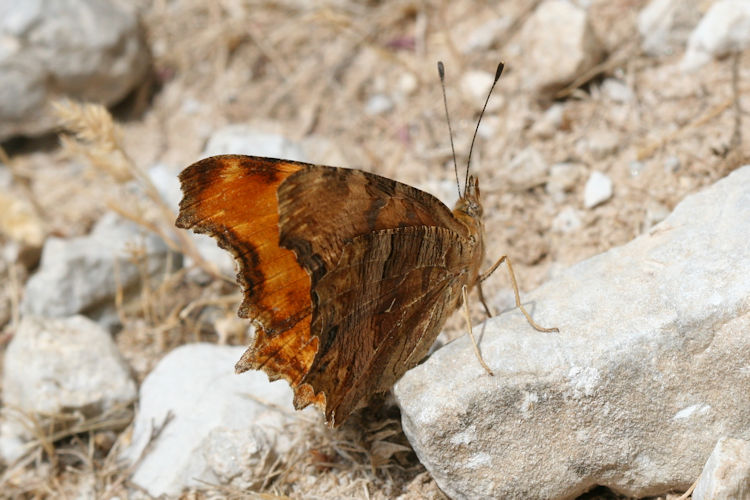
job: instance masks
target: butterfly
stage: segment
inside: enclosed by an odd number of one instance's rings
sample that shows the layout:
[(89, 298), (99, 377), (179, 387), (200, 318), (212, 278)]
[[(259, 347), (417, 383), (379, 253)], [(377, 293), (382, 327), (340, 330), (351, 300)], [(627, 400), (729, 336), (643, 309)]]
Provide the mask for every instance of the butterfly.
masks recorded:
[[(320, 408), (330, 426), (338, 426), (356, 409), (366, 403), (372, 394), (386, 391), (406, 372), (425, 357), (448, 317), (464, 302), (466, 290), (478, 285), (485, 276), (479, 272), (485, 253), (480, 191), (477, 179), (467, 173), (463, 192), (452, 211), (432, 195), (405, 184), (361, 170), (323, 166), (278, 159), (238, 155), (224, 155), (207, 158), (191, 165), (179, 174), (183, 194), (176, 226), (215, 237), (219, 246), (231, 252), (237, 263), (237, 278), (244, 295), (237, 315), (251, 319), (257, 327), (254, 341), (235, 366), (237, 372), (263, 369), (271, 380), (286, 379), (294, 391), (294, 405), (298, 410), (312, 404)], [(444, 69), (441, 62), (438, 66), (445, 100)], [(501, 63), (494, 78), (496, 83), (504, 67)], [(522, 308), (531, 325), (539, 328)], [(516, 304), (520, 306), (515, 278)]]

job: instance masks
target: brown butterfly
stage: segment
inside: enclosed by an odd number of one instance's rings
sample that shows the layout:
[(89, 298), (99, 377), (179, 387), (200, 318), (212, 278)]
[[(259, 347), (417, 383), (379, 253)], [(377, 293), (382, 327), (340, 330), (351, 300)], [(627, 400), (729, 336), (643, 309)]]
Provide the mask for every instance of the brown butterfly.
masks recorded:
[[(176, 225), (217, 238), (219, 246), (231, 252), (238, 263), (237, 278), (244, 295), (238, 316), (252, 319), (257, 326), (254, 342), (235, 366), (237, 372), (262, 368), (271, 380), (286, 379), (294, 390), (294, 405), (299, 410), (313, 403), (323, 410), (329, 425), (339, 425), (374, 393), (386, 391), (407, 371), (422, 360), (450, 314), (462, 304), (462, 295), (487, 276), (479, 274), (485, 251), (479, 186), (476, 179), (467, 175), (463, 193), (452, 211), (435, 197), (410, 186), (360, 170), (322, 166), (277, 159), (235, 155), (223, 155), (204, 159), (186, 168), (180, 175), (183, 196)], [(445, 100), (443, 64), (438, 65)], [(504, 69), (501, 63), (496, 73), (495, 83)], [(521, 308), (533, 327), (540, 329), (525, 311)], [(516, 304), (520, 307), (515, 277)], [(507, 258), (502, 257), (490, 272)]]

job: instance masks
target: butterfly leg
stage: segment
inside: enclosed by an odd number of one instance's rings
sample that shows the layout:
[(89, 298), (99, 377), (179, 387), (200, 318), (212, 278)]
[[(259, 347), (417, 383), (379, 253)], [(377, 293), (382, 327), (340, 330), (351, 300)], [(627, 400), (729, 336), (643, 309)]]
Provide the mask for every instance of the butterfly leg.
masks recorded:
[(484, 360), (482, 356), (475, 338), (473, 334), (473, 330), (468, 305), (467, 288), (464, 284), (462, 288), (463, 304), (463, 311), (466, 322), (467, 322), (468, 332), (472, 341), (475, 353), (480, 363), (485, 370), (490, 376), (494, 376), (494, 374)]
[(521, 303), (519, 291), (516, 278), (509, 258), (505, 254), (486, 272), (479, 276), (477, 280), (477, 285), (481, 295), (481, 282), (485, 280), (504, 262), (506, 263), (511, 281), (515, 297), (515, 303), (524, 315), (531, 326), (537, 330), (543, 332), (559, 332), (559, 329), (555, 327), (551, 328), (544, 328), (537, 324), (531, 317)]

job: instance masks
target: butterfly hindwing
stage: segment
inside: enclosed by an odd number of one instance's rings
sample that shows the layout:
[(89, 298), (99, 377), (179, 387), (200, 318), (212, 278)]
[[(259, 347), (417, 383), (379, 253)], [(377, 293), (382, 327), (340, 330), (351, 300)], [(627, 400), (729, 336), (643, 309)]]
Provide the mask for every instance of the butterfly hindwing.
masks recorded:
[(387, 390), (409, 369), (417, 364), (426, 354), (448, 315), (456, 306), (460, 297), (460, 289), (467, 279), (468, 271), (454, 265), (457, 260), (450, 255), (468, 247), (460, 236), (452, 230), (430, 226), (417, 226), (377, 231), (360, 236), (346, 245), (337, 265), (313, 286), (313, 317), (311, 328), (320, 338), (318, 353), (304, 382), (326, 394), (326, 418), (335, 423), (342, 421), (371, 394)]

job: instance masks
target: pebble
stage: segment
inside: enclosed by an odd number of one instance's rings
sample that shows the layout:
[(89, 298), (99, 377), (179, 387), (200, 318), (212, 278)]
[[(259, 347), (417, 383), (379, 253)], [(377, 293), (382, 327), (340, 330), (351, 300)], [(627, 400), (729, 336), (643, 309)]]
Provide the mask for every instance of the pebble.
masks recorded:
[(500, 36), (504, 34), (511, 26), (513, 22), (512, 17), (495, 17), (472, 29), (471, 33), (467, 37), (462, 49), (462, 53), (466, 53), (485, 51), (495, 45)]
[(531, 134), (536, 137), (542, 139), (548, 139), (554, 136), (560, 129), (564, 122), (564, 116), (565, 108), (564, 104), (559, 103), (555, 103), (546, 110), (540, 119), (533, 123), (531, 130)]
[(568, 206), (563, 208), (555, 217), (552, 222), (552, 230), (560, 233), (567, 234), (574, 232), (582, 227), (583, 224), (578, 210), (573, 207)]
[(365, 108), (365, 113), (369, 115), (376, 115), (383, 114), (392, 110), (394, 106), (393, 101), (389, 97), (384, 94), (375, 94), (368, 98)]
[[(3, 405), (30, 414), (82, 414), (88, 417), (100, 415), (119, 405), (126, 405), (135, 399), (136, 387), (129, 370), (108, 332), (96, 323), (82, 316), (54, 319), (26, 316), (21, 321), (5, 353), (3, 369)], [(4, 413), (0, 435), (0, 455), (8, 463), (25, 453), (25, 443), (33, 438), (27, 422), (16, 412)]]
[(640, 11), (637, 21), (637, 27), (642, 39), (641, 46), (645, 53), (651, 56), (666, 56), (682, 51), (692, 30), (698, 23), (702, 14), (701, 7), (704, 2), (700, 0), (652, 0)]
[(635, 95), (631, 88), (621, 81), (614, 78), (606, 78), (602, 84), (602, 90), (608, 98), (617, 103), (628, 103), (633, 101)]
[(733, 500), (750, 498), (750, 440), (724, 437), (719, 439), (704, 467), (692, 496), (692, 500)]
[(584, 192), (584, 207), (590, 209), (610, 199), (613, 194), (613, 184), (611, 179), (605, 174), (597, 171), (593, 171), (585, 185)]
[(603, 50), (590, 25), (588, 11), (577, 6), (572, 2), (561, 0), (548, 0), (539, 4), (521, 29), (520, 42), (524, 52), (524, 62), (519, 69), (522, 75), (522, 86), (535, 92), (540, 97), (547, 97), (574, 81), (577, 77), (598, 63), (603, 54)]
[(686, 72), (694, 71), (715, 58), (726, 56), (734, 52), (741, 52), (750, 47), (750, 3), (746, 0), (720, 0), (713, 3), (689, 37), (687, 49), (680, 65), (681, 69)]
[[(474, 103), (478, 110), (483, 106), (488, 94), (494, 80), (494, 73), (491, 73), (479, 70), (469, 70), (461, 78), (460, 86), (465, 98), (469, 102)], [(487, 105), (486, 112), (490, 113), (499, 110), (504, 102), (501, 95), (497, 94), (492, 97)]]
[(551, 167), (547, 181), (545, 185), (545, 191), (552, 197), (555, 202), (559, 203), (563, 201), (568, 193), (574, 189), (578, 185), (583, 167), (579, 164), (565, 162), (555, 164)]
[(507, 167), (508, 182), (513, 189), (520, 190), (530, 189), (536, 186), (544, 184), (547, 180), (548, 165), (542, 154), (536, 149), (532, 147), (527, 147), (513, 157)]

